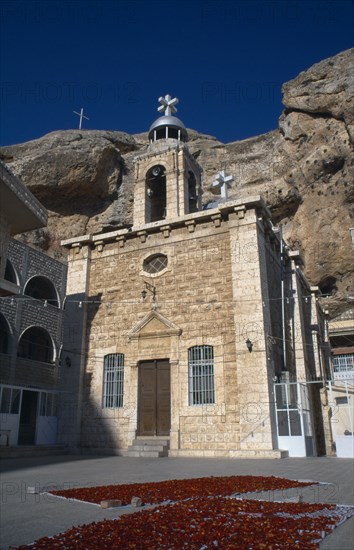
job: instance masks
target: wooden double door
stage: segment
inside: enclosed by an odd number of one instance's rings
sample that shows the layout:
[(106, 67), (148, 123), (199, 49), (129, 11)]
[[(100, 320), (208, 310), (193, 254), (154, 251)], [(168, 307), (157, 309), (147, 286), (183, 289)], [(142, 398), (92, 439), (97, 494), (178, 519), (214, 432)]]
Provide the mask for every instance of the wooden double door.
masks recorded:
[(156, 360), (144, 361), (139, 363), (139, 390), (138, 413), (138, 435), (145, 436), (160, 436), (169, 435), (171, 426), (170, 369), (170, 365), (168, 359)]

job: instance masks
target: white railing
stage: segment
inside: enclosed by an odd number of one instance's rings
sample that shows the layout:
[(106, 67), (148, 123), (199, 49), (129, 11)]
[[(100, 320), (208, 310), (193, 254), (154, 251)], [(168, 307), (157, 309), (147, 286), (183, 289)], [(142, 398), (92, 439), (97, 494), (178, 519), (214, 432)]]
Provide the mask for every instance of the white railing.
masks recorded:
[(353, 371), (354, 369), (354, 354), (345, 354), (341, 355), (337, 355), (333, 357), (333, 364), (334, 372), (337, 373), (342, 372)]
[(343, 380), (351, 380), (350, 384), (353, 384), (354, 376), (354, 354), (342, 354), (333, 357), (333, 376), (335, 381)]

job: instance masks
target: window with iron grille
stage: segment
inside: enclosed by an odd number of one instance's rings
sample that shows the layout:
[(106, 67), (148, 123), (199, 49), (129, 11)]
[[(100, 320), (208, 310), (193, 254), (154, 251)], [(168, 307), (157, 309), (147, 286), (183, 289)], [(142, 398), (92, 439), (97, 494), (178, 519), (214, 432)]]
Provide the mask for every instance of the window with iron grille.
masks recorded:
[(167, 267), (168, 260), (166, 255), (160, 254), (156, 254), (145, 259), (143, 263), (143, 270), (148, 273), (152, 274), (157, 273), (161, 271)]
[(104, 371), (103, 394), (103, 408), (117, 408), (123, 406), (123, 395), (124, 373), (124, 355), (119, 353), (115, 354), (109, 354), (104, 357)]
[(203, 345), (205, 346), (196, 346), (189, 348), (188, 353), (189, 381), (189, 405), (198, 405), (211, 404), (215, 403), (214, 372), (214, 357), (213, 346)]
[(349, 371), (354, 370), (354, 354), (340, 354), (342, 355), (337, 355), (333, 357), (333, 363), (334, 371), (337, 372)]

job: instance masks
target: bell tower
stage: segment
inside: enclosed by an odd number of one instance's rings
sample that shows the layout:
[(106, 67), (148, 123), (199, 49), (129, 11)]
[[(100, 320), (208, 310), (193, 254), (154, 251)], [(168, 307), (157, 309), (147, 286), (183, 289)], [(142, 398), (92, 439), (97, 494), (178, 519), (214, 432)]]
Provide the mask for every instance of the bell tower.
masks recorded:
[(187, 144), (188, 138), (187, 130), (181, 120), (174, 116), (177, 110), (175, 106), (178, 102), (177, 98), (172, 99), (169, 94), (164, 97), (160, 97), (158, 111), (165, 113), (153, 123), (149, 130), (149, 144), (147, 152), (135, 159), (134, 223), (134, 227), (161, 221), (169, 221), (186, 215), (201, 210), (201, 168), (189, 151)]

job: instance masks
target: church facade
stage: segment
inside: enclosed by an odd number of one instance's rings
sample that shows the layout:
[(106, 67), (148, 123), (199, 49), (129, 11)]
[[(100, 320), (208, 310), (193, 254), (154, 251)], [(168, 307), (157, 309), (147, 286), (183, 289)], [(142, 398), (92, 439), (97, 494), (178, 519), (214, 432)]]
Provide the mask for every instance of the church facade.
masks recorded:
[(302, 273), (300, 253), (287, 249), (279, 230), (272, 225), (270, 213), (260, 195), (231, 201), (226, 194), (230, 176), (220, 172), (213, 185), (220, 191), (220, 199), (202, 209), (202, 169), (189, 151), (187, 130), (175, 114), (177, 100), (165, 95), (160, 101), (163, 114), (150, 128), (148, 150), (135, 160), (134, 226), (100, 234), (79, 236), (62, 242), (68, 250), (68, 277), (64, 349), (70, 369), (61, 373), (68, 390), (63, 393), (61, 428), (67, 444), (91, 451), (105, 451), (136, 456), (144, 445), (154, 440), (166, 440), (170, 456), (280, 457), (287, 456), (309, 456), (326, 453), (326, 428), (322, 413), (323, 387), (320, 383), (328, 374), (324, 317), (316, 297), (317, 289), (309, 286)]

